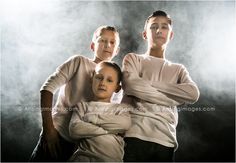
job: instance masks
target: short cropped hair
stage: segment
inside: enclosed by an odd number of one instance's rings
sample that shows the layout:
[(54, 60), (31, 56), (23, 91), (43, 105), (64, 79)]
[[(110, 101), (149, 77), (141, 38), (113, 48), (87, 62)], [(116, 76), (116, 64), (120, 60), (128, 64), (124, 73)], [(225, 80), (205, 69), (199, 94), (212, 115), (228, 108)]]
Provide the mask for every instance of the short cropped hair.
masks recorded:
[(94, 42), (95, 43), (97, 38), (102, 34), (102, 32), (106, 31), (104, 30), (113, 31), (117, 36), (118, 40), (115, 41), (118, 43), (119, 46), (120, 41), (118, 29), (117, 31), (116, 27), (112, 26), (104, 25), (105, 26), (101, 26), (96, 29), (94, 33), (92, 38), (92, 42)]
[(170, 25), (172, 25), (172, 21), (170, 15), (169, 16), (166, 12), (159, 10), (158, 10), (154, 12), (149, 16), (148, 17), (145, 22), (144, 30), (146, 30), (147, 26), (148, 23), (151, 18), (156, 17), (162, 16), (167, 18)]
[(118, 81), (117, 79), (117, 84), (121, 84), (120, 83), (122, 80), (122, 72), (120, 68), (115, 62), (111, 61), (110, 62), (106, 61), (103, 61), (99, 63), (96, 67), (98, 67), (102, 65), (103, 65), (113, 68), (117, 73), (117, 75), (118, 79), (117, 77)]

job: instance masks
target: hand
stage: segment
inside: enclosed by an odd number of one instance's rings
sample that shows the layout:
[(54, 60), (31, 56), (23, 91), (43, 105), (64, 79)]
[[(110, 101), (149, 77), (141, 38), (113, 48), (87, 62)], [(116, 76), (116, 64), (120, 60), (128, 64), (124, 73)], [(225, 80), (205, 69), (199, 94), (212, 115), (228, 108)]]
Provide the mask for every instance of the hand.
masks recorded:
[(84, 121), (89, 123), (96, 124), (97, 123), (98, 115), (96, 114), (85, 114), (83, 118)]
[(124, 138), (125, 134), (126, 133), (118, 133), (118, 135)]
[(50, 128), (50, 130), (43, 130), (43, 148), (45, 152), (48, 150), (51, 157), (54, 158), (58, 158), (58, 157), (61, 152), (61, 148), (59, 142), (59, 134), (57, 130), (53, 127), (54, 128)]

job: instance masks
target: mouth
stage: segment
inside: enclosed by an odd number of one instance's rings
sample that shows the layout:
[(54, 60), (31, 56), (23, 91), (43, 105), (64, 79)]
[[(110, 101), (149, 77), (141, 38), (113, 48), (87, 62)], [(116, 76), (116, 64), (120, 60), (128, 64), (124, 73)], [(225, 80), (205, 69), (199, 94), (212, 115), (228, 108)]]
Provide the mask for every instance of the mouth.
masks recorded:
[(108, 53), (111, 54), (111, 52), (109, 51), (104, 51), (104, 53)]
[(164, 37), (158, 36), (154, 38), (158, 39), (164, 39)]
[(98, 88), (98, 91), (106, 91), (106, 89), (104, 88)]

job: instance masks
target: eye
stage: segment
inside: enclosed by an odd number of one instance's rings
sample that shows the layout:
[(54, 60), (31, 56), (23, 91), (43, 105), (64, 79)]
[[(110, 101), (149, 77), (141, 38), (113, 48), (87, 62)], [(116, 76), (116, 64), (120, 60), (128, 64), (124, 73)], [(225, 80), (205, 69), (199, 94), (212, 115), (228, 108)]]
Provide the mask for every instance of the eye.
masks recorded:
[(110, 44), (114, 45), (115, 43), (115, 41), (110, 41)]
[(108, 82), (111, 83), (114, 81), (111, 79), (107, 79)]
[(162, 25), (162, 29), (169, 29), (167, 25), (163, 26)]
[(153, 30), (157, 30), (158, 28), (158, 26), (151, 26), (150, 29)]
[(98, 42), (103, 43), (105, 42), (105, 39), (101, 38), (98, 40)]
[(95, 79), (100, 80), (102, 80), (104, 78), (100, 75), (95, 75)]

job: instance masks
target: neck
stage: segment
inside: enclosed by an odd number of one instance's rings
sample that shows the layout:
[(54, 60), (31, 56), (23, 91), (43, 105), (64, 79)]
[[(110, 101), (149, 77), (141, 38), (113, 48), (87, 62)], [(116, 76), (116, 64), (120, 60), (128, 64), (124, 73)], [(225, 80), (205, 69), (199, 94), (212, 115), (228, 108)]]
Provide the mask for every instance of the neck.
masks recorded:
[(161, 58), (165, 59), (165, 48), (161, 47), (162, 48), (149, 48), (146, 53), (146, 54), (154, 57)]
[(111, 101), (111, 99), (109, 98), (105, 99), (94, 97), (94, 100), (93, 101), (101, 102), (105, 102), (110, 103)]
[(97, 64), (101, 62), (103, 60), (99, 59), (101, 58), (95, 57), (93, 61), (94, 62)]

